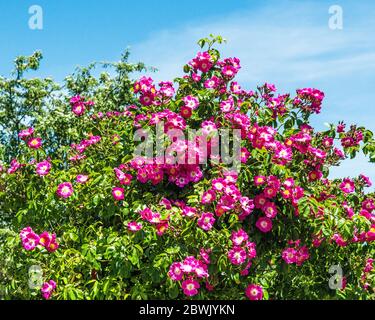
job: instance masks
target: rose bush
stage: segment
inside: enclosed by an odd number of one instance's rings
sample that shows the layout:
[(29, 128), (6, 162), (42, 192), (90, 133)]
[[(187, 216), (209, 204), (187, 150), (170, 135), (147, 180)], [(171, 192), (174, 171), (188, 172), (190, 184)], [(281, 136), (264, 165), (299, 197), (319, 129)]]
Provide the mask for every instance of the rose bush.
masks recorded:
[[(234, 79), (240, 68), (239, 58), (222, 58), (215, 45), (223, 42), (222, 37), (209, 37), (198, 42), (203, 51), (183, 67), (185, 75), (170, 82), (155, 84), (152, 78), (144, 76), (133, 82), (128, 73), (145, 70), (143, 64), (128, 64), (126, 53), (119, 63), (103, 65), (114, 69), (113, 75), (102, 73), (96, 78), (91, 72), (94, 65), (80, 70), (67, 78), (63, 88), (49, 81), (24, 79), (22, 73), (12, 80), (1, 79), (1, 104), (8, 107), (2, 117), (15, 117), (15, 123), (2, 138), (0, 174), (0, 204), (1, 220), (0, 241), (0, 294), (6, 299), (219, 299), (375, 299), (373, 265), (375, 232), (374, 195), (363, 190), (372, 184), (365, 175), (332, 180), (327, 178), (331, 167), (361, 151), (375, 161), (375, 145), (372, 132), (356, 125), (346, 128), (345, 124), (331, 125), (325, 132), (317, 132), (309, 125), (310, 116), (320, 113), (325, 93), (313, 88), (298, 89), (295, 95), (277, 94), (275, 86), (267, 83), (252, 91), (245, 91)], [(186, 163), (187, 153), (195, 160), (203, 155), (198, 147), (200, 138), (208, 139), (208, 147), (215, 147), (217, 140), (215, 133), (224, 128), (238, 130), (241, 136), (240, 169), (231, 167), (209, 148), (205, 154), (210, 161)], [(163, 143), (171, 152), (165, 155), (153, 154), (151, 159), (132, 154), (142, 141), (134, 142), (134, 133), (142, 129), (154, 138), (157, 125), (162, 125)], [(39, 285), (30, 286), (30, 266), (41, 266)], [(19, 119), (12, 106), (40, 108)], [(189, 129), (201, 130), (196, 137), (174, 136), (170, 130), (186, 133)], [(26, 69), (31, 67), (25, 63), (17, 66)], [(329, 274), (332, 266), (339, 274)]]

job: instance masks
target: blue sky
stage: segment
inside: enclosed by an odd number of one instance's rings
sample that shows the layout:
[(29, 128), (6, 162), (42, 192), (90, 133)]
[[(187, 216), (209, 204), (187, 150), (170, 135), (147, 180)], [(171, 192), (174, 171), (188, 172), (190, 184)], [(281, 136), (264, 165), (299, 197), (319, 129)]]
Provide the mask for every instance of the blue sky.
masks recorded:
[[(222, 48), (225, 55), (240, 57), (242, 68), (238, 77), (244, 87), (251, 89), (265, 81), (275, 83), (280, 91), (293, 92), (297, 88), (309, 86), (318, 88), (327, 93), (322, 114), (313, 118), (313, 124), (319, 129), (324, 129), (324, 122), (336, 122), (341, 120), (366, 126), (375, 132), (375, 115), (373, 103), (375, 91), (375, 0), (350, 1), (240, 1), (209, 0), (201, 1), (135, 1), (113, 0), (100, 1), (78, 0), (16, 0), (18, 1), (0, 1), (0, 75), (8, 75), (12, 67), (12, 61), (18, 55), (29, 54), (36, 50), (42, 50), (44, 57), (41, 70), (35, 75), (50, 76), (59, 81), (77, 65), (86, 65), (92, 61), (117, 60), (126, 47), (131, 47), (133, 62), (141, 61), (160, 70), (152, 76), (159, 80), (168, 80), (181, 74), (181, 66), (193, 56), (198, 49), (195, 41), (211, 33), (220, 34), (229, 40)], [(342, 167), (331, 170), (331, 176), (354, 176), (365, 171), (375, 183), (375, 166), (368, 163), (363, 156), (353, 161), (344, 161)], [(28, 10), (31, 5), (39, 5), (43, 8), (44, 30), (31, 30), (28, 26), (29, 15)], [(327, 26), (330, 15), (328, 10), (331, 5), (340, 5), (343, 10), (343, 30), (332, 30)]]

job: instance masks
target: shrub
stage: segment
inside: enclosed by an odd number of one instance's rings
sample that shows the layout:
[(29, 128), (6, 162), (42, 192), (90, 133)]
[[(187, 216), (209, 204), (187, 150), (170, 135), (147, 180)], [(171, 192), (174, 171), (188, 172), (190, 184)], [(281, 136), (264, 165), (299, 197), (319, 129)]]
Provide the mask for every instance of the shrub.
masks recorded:
[[(39, 112), (30, 114), (32, 127), (20, 120), (3, 139), (3, 163), (0, 168), (0, 204), (2, 228), (0, 232), (0, 287), (4, 299), (192, 299), (375, 299), (373, 262), (375, 233), (374, 195), (363, 190), (372, 184), (365, 175), (354, 178), (328, 180), (329, 168), (362, 151), (374, 162), (375, 146), (372, 132), (356, 125), (346, 129), (345, 124), (331, 125), (326, 131), (318, 132), (309, 124), (310, 117), (321, 110), (324, 93), (314, 88), (298, 89), (295, 95), (277, 94), (275, 86), (267, 83), (252, 91), (245, 91), (234, 79), (241, 66), (238, 58), (222, 58), (215, 46), (225, 41), (220, 37), (210, 37), (198, 42), (203, 51), (183, 67), (185, 75), (170, 82), (160, 82), (157, 87), (151, 77), (144, 76), (135, 81), (130, 80), (128, 73), (145, 70), (143, 64), (129, 65), (126, 53), (120, 63), (103, 65), (114, 67), (114, 77), (104, 72), (96, 78), (90, 71), (95, 65), (80, 70), (66, 79), (66, 87), (62, 88), (49, 81), (53, 93), (43, 94), (40, 85), (44, 80), (24, 80), (21, 73), (16, 81), (1, 79), (1, 97), (9, 94), (5, 87), (27, 84), (24, 90), (29, 95), (33, 92), (38, 97)], [(134, 152), (159, 144), (167, 148), (168, 154), (162, 157), (152, 149), (151, 157), (134, 156)], [(234, 130), (225, 144), (220, 144), (220, 156), (214, 152), (220, 130)], [(224, 159), (224, 148), (231, 149), (240, 161), (234, 165)], [(202, 153), (198, 146), (204, 137), (211, 148)], [(192, 129), (200, 130), (198, 137), (180, 136)], [(203, 154), (209, 157), (208, 163), (197, 162)], [(139, 135), (148, 136), (147, 141), (133, 139)], [(188, 154), (196, 161), (185, 163)], [(161, 141), (156, 130), (161, 125)], [(18, 100), (24, 108), (30, 104)], [(235, 132), (240, 134), (240, 141), (236, 141)], [(1, 104), (11, 100), (3, 98)]]

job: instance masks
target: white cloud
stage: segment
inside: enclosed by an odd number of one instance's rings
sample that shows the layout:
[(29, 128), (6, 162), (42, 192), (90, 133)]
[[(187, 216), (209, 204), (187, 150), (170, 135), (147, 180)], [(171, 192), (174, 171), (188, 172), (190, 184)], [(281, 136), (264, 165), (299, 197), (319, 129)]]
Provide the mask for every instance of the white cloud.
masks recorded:
[(311, 6), (295, 6), (290, 10), (286, 11), (279, 7), (271, 7), (255, 12), (247, 11), (230, 15), (217, 21), (185, 26), (175, 30), (165, 30), (151, 34), (148, 40), (134, 45), (132, 50), (136, 57), (156, 67), (160, 70), (156, 78), (161, 79), (172, 78), (181, 74), (181, 66), (189, 60), (198, 49), (196, 41), (210, 33), (223, 35), (229, 40), (228, 44), (223, 46), (223, 53), (227, 55), (235, 55), (241, 59), (243, 67), (238, 77), (240, 81), (253, 85), (266, 80), (270, 81), (288, 83), (304, 82), (342, 75), (348, 75), (354, 72), (373, 72), (375, 68), (375, 46), (371, 41), (374, 30), (373, 25), (358, 29), (348, 28), (341, 31), (334, 31), (328, 28), (328, 14), (322, 12), (322, 20), (312, 23), (308, 18), (310, 12), (316, 12), (318, 8)]

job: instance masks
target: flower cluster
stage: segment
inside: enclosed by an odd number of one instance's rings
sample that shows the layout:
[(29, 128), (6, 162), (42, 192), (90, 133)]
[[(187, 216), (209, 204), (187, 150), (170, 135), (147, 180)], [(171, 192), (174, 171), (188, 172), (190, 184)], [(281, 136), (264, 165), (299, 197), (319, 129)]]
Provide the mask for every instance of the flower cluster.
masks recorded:
[(89, 108), (94, 105), (94, 102), (90, 100), (86, 101), (85, 98), (79, 95), (76, 95), (70, 99), (70, 103), (72, 112), (77, 116), (82, 116), (85, 112), (86, 109)]
[(56, 287), (56, 283), (54, 280), (50, 280), (50, 281), (43, 283), (42, 288), (41, 286), (41, 291), (43, 298), (47, 300), (51, 297), (53, 292), (55, 291)]
[(164, 217), (158, 212), (153, 212), (150, 208), (146, 208), (140, 211), (140, 215), (142, 219), (143, 220), (155, 225), (156, 230), (158, 236), (162, 236), (167, 230), (169, 226), (169, 222), (170, 216), (169, 214)]
[(138, 80), (134, 84), (134, 93), (140, 93), (139, 101), (143, 106), (158, 105), (169, 102), (170, 98), (176, 93), (173, 87), (173, 83), (169, 81), (161, 82), (159, 84), (159, 90), (157, 90), (153, 82), (153, 78), (143, 76)]
[(345, 124), (340, 123), (337, 127), (337, 131), (340, 135), (341, 144), (344, 149), (345, 149), (359, 145), (362, 140), (363, 142), (363, 135), (362, 131), (358, 129), (355, 125), (351, 126), (349, 130), (347, 132), (343, 131), (345, 130)]
[[(168, 276), (174, 281), (182, 281), (182, 288), (185, 295), (190, 296), (194, 296), (198, 294), (198, 290), (200, 287), (199, 280), (206, 279), (209, 277), (208, 270), (208, 264), (206, 255), (206, 261), (204, 261), (197, 259), (193, 256), (188, 256), (181, 262), (176, 262), (172, 263), (168, 272)], [(204, 249), (203, 252), (207, 255), (207, 253)]]
[(282, 255), (282, 259), (288, 264), (295, 264), (299, 266), (300, 266), (304, 263), (303, 262), (310, 258), (309, 252), (307, 246), (300, 246), (300, 240), (295, 240), (297, 241), (288, 241), (289, 247), (283, 250)]
[(248, 270), (251, 265), (251, 260), (256, 257), (256, 243), (248, 241), (248, 234), (242, 229), (232, 232), (231, 239), (232, 243), (232, 247), (228, 253), (228, 257), (230, 261), (233, 265), (242, 265), (247, 262), (246, 266), (241, 272), (242, 275), (248, 275)]
[(269, 232), (272, 228), (272, 220), (277, 216), (278, 212), (276, 204), (270, 200), (274, 200), (279, 193), (283, 199), (288, 199), (291, 203), (294, 208), (296, 214), (298, 214), (298, 200), (302, 198), (304, 194), (304, 190), (300, 186), (296, 186), (293, 178), (288, 178), (282, 183), (277, 177), (272, 175), (267, 177), (260, 175), (254, 177), (254, 185), (258, 187), (262, 186), (264, 187), (263, 191), (254, 197), (254, 202), (255, 208), (259, 209), (266, 215), (258, 219), (257, 227), (263, 232)]
[(186, 118), (190, 118), (192, 114), (193, 110), (195, 110), (199, 105), (199, 99), (196, 97), (189, 95), (187, 96), (182, 98), (183, 103), (184, 103), (182, 107), (181, 105), (180, 113), (182, 117)]
[(211, 56), (209, 52), (198, 52), (195, 58), (190, 61), (189, 65), (193, 67), (193, 69), (195, 72), (199, 70), (203, 73), (207, 72), (212, 68), (214, 64), (214, 60), (212, 56)]
[(274, 128), (267, 126), (259, 126), (255, 124), (254, 126), (249, 129), (247, 136), (251, 143), (253, 148), (260, 149), (266, 148), (268, 150), (273, 154), (272, 161), (276, 164), (285, 165), (292, 161), (293, 153), (291, 148), (287, 141), (283, 143), (275, 139), (276, 131)]
[(17, 160), (18, 159), (13, 159), (10, 164), (10, 166), (7, 171), (8, 174), (13, 174), (19, 170), (24, 164), (19, 163)]
[(39, 235), (34, 232), (31, 227), (27, 227), (23, 229), (22, 229), (20, 233), (20, 238), (22, 242), (22, 244), (25, 250), (30, 251), (34, 250), (38, 245), (40, 245), (45, 248), (50, 252), (53, 252), (57, 250), (59, 246), (58, 242), (56, 240), (56, 234), (51, 234), (46, 231)]
[(211, 188), (202, 194), (201, 203), (205, 205), (209, 205), (215, 201), (216, 203), (215, 213), (218, 217), (230, 211), (237, 213), (240, 220), (244, 220), (247, 216), (251, 214), (254, 208), (253, 200), (252, 200), (247, 197), (242, 195), (236, 184), (238, 177), (237, 173), (233, 171), (223, 171), (223, 177), (218, 178), (211, 180)]
[(297, 96), (294, 101), (294, 104), (301, 108), (303, 110), (314, 113), (320, 113), (321, 109), (322, 102), (324, 98), (324, 93), (321, 91), (317, 89), (309, 88), (305, 88), (303, 89), (298, 89), (297, 92)]
[(374, 270), (374, 264), (373, 266), (374, 259), (372, 258), (368, 258), (367, 260), (366, 258), (365, 266), (362, 271), (361, 279), (362, 287), (366, 290), (368, 290), (370, 286), (369, 281), (368, 283), (369, 278), (369, 274)]
[(82, 155), (82, 153), (90, 146), (96, 144), (101, 141), (101, 137), (99, 136), (95, 136), (91, 134), (89, 134), (88, 139), (85, 139), (80, 142), (81, 143), (71, 145), (71, 150), (74, 154), (74, 152), (78, 152), (78, 154), (76, 154), (71, 157), (70, 158), (71, 161), (74, 161), (82, 159), (86, 156)]
[(173, 183), (179, 187), (182, 188), (191, 182), (197, 182), (202, 178), (203, 174), (199, 166), (194, 164), (180, 164), (158, 163), (157, 159), (151, 160), (155, 163), (149, 164), (150, 160), (139, 157), (137, 157), (130, 162), (131, 169), (135, 170), (135, 174), (138, 181), (144, 184), (150, 182), (154, 185), (156, 185), (162, 182), (165, 176), (167, 176), (169, 182)]
[(34, 134), (34, 128), (31, 127), (23, 130), (22, 130), (18, 133), (18, 137), (23, 140), (26, 141), (28, 147), (32, 149), (39, 149), (42, 145), (42, 139), (39, 137), (35, 137)]

